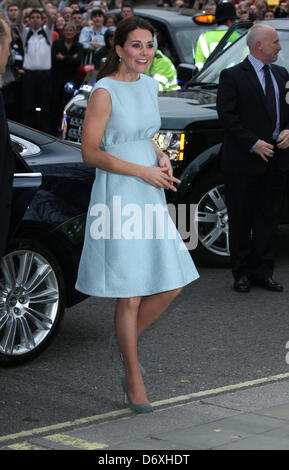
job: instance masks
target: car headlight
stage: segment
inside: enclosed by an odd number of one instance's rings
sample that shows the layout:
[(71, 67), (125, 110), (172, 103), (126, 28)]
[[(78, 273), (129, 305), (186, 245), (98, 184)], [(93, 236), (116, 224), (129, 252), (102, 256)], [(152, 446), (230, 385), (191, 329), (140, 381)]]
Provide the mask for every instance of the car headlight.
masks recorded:
[(154, 135), (153, 140), (163, 152), (167, 154), (171, 161), (176, 162), (182, 162), (184, 159), (184, 150), (186, 141), (184, 132), (170, 131), (160, 131)]

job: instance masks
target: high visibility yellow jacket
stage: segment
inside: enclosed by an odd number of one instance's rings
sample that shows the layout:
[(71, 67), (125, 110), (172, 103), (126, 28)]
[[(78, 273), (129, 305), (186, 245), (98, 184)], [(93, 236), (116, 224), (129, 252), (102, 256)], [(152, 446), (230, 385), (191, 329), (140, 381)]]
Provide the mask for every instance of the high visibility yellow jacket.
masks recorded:
[(150, 76), (156, 79), (159, 83), (159, 91), (164, 91), (175, 90), (180, 88), (178, 84), (177, 77), (177, 72), (175, 67), (171, 60), (166, 56), (158, 49), (157, 49), (153, 60), (150, 66), (146, 71), (146, 75)]
[[(195, 64), (199, 70), (201, 70), (205, 62), (211, 53), (212, 53), (228, 30), (228, 28), (224, 29), (224, 26), (222, 26), (218, 29), (201, 34), (197, 42), (195, 56)], [(238, 32), (234, 31), (228, 40), (228, 43), (233, 42), (239, 37)]]

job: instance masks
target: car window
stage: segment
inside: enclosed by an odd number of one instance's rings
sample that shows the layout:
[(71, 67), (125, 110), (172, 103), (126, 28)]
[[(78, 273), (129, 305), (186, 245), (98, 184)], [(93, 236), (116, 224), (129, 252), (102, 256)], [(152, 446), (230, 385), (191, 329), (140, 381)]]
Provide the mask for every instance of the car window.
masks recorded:
[(155, 20), (149, 19), (150, 22), (153, 26), (157, 32), (158, 42), (158, 48), (168, 57), (172, 60), (175, 65), (179, 64), (178, 63), (177, 57), (178, 57), (173, 44), (169, 33), (165, 24), (162, 23)]
[[(222, 70), (233, 66), (239, 63), (245, 59), (249, 52), (246, 42), (246, 33), (241, 38), (232, 43), (206, 68), (198, 74), (198, 81), (214, 83), (219, 83), (219, 77)], [(278, 31), (279, 36), (282, 49), (279, 54), (276, 64), (283, 66), (289, 70), (289, 31)]]
[(196, 43), (198, 36), (201, 34), (200, 31), (194, 30), (193, 27), (181, 30), (176, 31), (176, 37), (177, 41), (181, 46), (182, 44), (183, 53), (185, 60), (186, 63), (193, 63), (193, 48)]
[[(173, 39), (177, 47), (182, 51), (183, 61), (186, 63), (194, 63), (194, 53), (196, 45), (198, 39), (201, 34), (212, 29), (212, 26), (206, 26), (196, 27), (193, 23), (189, 26), (184, 26), (183, 28), (175, 29), (173, 34), (175, 35)], [(179, 61), (177, 59), (178, 55), (172, 42), (171, 37), (165, 25), (155, 22), (151, 21), (154, 27), (161, 33), (161, 37), (159, 40), (159, 44), (160, 48), (167, 56), (171, 58), (175, 65), (179, 65)]]
[(16, 154), (15, 163), (15, 167), (14, 174), (25, 173), (31, 173), (31, 171), (25, 160), (20, 157), (19, 153)]

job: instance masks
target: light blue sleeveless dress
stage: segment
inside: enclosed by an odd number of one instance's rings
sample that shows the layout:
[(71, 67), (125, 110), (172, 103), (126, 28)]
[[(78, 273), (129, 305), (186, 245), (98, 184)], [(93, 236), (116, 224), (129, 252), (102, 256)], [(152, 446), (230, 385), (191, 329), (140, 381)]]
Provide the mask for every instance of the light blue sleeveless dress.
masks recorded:
[[(92, 296), (117, 298), (150, 295), (184, 286), (199, 277), (192, 259), (171, 218), (168, 214), (164, 189), (154, 187), (140, 178), (96, 169), (86, 223), (85, 239), (78, 272), (76, 287), (79, 291)], [(142, 73), (139, 80), (132, 82), (122, 82), (107, 77), (98, 81), (92, 93), (99, 88), (104, 88), (109, 92), (112, 104), (112, 111), (104, 133), (101, 146), (106, 152), (126, 161), (149, 166), (158, 166), (157, 159), (151, 139), (160, 126), (160, 117), (158, 107), (158, 82)]]

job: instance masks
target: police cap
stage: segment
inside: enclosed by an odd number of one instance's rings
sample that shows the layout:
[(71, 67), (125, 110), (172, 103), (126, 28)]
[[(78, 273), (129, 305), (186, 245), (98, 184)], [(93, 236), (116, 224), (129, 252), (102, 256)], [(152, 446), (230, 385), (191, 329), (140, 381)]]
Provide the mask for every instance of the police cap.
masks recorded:
[(234, 4), (230, 2), (224, 2), (222, 3), (218, 3), (216, 7), (215, 18), (215, 22), (217, 23), (221, 21), (224, 21), (228, 19), (237, 19), (236, 10)]

